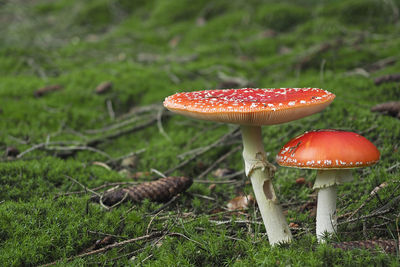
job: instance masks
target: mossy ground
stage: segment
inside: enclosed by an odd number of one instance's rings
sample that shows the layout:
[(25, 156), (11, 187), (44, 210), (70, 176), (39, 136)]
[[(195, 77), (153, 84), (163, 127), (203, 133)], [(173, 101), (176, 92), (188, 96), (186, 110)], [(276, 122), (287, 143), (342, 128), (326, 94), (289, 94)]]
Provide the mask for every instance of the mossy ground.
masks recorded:
[[(355, 1), (245, 1), (235, 0), (163, 1), (96, 0), (86, 1), (59, 0), (5, 1), (0, 2), (0, 149), (13, 146), (22, 151), (47, 141), (75, 142), (84, 143), (103, 134), (91, 135), (86, 130), (100, 128), (114, 123), (107, 109), (107, 102), (112, 103), (117, 119), (132, 108), (162, 102), (165, 97), (176, 92), (216, 88), (235, 82), (237, 86), (269, 87), (320, 87), (335, 93), (337, 97), (331, 106), (321, 113), (287, 124), (264, 127), (264, 142), (271, 163), (282, 145), (295, 136), (311, 129), (335, 128), (360, 132), (381, 150), (381, 161), (374, 167), (354, 171), (355, 181), (339, 187), (338, 216), (357, 210), (373, 189), (384, 182), (389, 184), (357, 214), (361, 216), (371, 214), (386, 204), (392, 209), (384, 215), (341, 224), (332, 241), (399, 238), (396, 222), (400, 209), (392, 200), (399, 196), (400, 120), (369, 111), (377, 103), (400, 99), (400, 83), (393, 82), (376, 86), (373, 79), (381, 75), (400, 72), (400, 30), (399, 15), (400, 1), (363, 0)], [(231, 130), (232, 126), (190, 120), (181, 116), (173, 116), (163, 121), (163, 126), (170, 139), (166, 138), (155, 124), (142, 130), (101, 143), (95, 151), (83, 150), (62, 158), (57, 150), (35, 150), (16, 160), (3, 157), (0, 166), (0, 265), (38, 265), (60, 260), (59, 265), (65, 265), (68, 258), (77, 255), (105, 236), (100, 233), (116, 235), (115, 242), (144, 235), (152, 219), (149, 231), (164, 230), (185, 235), (169, 235), (155, 245), (154, 240), (147, 240), (112, 249), (107, 252), (68, 261), (71, 265), (91, 264), (167, 266), (176, 265), (232, 265), (243, 266), (266, 265), (316, 266), (399, 265), (397, 256), (360, 250), (342, 251), (327, 245), (318, 245), (313, 235), (315, 218), (298, 207), (311, 199), (312, 190), (306, 186), (297, 186), (294, 181), (299, 176), (313, 182), (315, 172), (278, 167), (274, 186), (287, 212), (288, 221), (298, 224), (300, 228), (294, 231), (296, 241), (288, 247), (269, 247), (263, 227), (256, 223), (242, 224), (240, 220), (261, 221), (256, 209), (252, 207), (243, 214), (230, 215), (212, 215), (213, 211), (220, 209), (240, 191), (247, 194), (252, 191), (245, 177), (238, 177), (239, 184), (217, 184), (216, 190), (210, 190), (207, 184), (194, 183), (189, 190), (155, 217), (151, 213), (163, 205), (146, 201), (129, 211), (133, 204), (125, 203), (109, 211), (90, 201), (90, 193), (58, 196), (63, 193), (83, 190), (71, 177), (90, 189), (108, 182), (129, 181), (124, 175), (91, 163), (102, 162), (145, 148), (132, 172), (165, 171), (182, 161), (175, 155), (211, 144)], [(230, 143), (215, 147), (172, 174), (195, 177), (222, 155), (241, 142), (236, 139)], [(241, 170), (243, 165), (239, 150), (218, 166)], [(63, 89), (38, 98), (33, 97), (36, 89), (53, 84), (63, 85)], [(94, 88), (103, 81), (113, 81), (113, 90), (103, 95), (94, 94)], [(370, 69), (371, 64), (383, 59), (396, 56), (394, 63), (378, 69)], [(211, 219), (233, 219), (229, 224), (214, 224)], [(203, 179), (218, 180), (210, 174)]]

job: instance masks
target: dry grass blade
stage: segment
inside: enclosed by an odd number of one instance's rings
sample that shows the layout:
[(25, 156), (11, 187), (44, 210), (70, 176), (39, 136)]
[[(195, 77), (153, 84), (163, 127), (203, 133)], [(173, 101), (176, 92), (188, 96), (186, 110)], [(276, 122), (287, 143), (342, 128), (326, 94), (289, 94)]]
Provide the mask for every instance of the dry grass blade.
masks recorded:
[(164, 172), (165, 176), (170, 174), (176, 170), (184, 166), (196, 158), (200, 155), (203, 154), (213, 148), (223, 143), (230, 138), (238, 136), (240, 134), (239, 129), (239, 127), (235, 127), (233, 130), (223, 136), (213, 143), (209, 145), (196, 150), (196, 152), (194, 153), (187, 159), (176, 166)]
[[(162, 235), (162, 232), (153, 232), (153, 233), (145, 235), (140, 237), (129, 239), (124, 241), (111, 244), (99, 249), (84, 253), (71, 257), (70, 257), (65, 260), (70, 261), (74, 259), (79, 258), (80, 258), (104, 252), (113, 248), (119, 247), (131, 243), (144, 240), (148, 240)], [(55, 261), (41, 266), (50, 266), (55, 265), (59, 263), (59, 261)]]

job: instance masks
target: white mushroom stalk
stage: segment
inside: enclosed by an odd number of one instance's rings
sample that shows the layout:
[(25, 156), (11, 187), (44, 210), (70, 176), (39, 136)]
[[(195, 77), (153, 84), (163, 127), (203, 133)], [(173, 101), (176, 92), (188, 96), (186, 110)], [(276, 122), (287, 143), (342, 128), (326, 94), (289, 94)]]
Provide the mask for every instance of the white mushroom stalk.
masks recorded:
[(275, 166), (268, 162), (266, 158), (266, 154), (263, 147), (261, 132), (261, 127), (257, 126), (246, 126), (242, 125), (241, 129), (243, 141), (243, 156), (245, 164), (246, 175), (250, 178), (257, 202), (266, 230), (270, 244), (273, 245), (280, 243), (289, 243), (292, 239), (292, 235), (282, 211), (282, 209), (276, 196), (271, 180), (275, 171)]
[(347, 169), (342, 170), (336, 169), (330, 170), (318, 170), (317, 173), (316, 180), (314, 185), (314, 189), (318, 190), (317, 210), (316, 219), (316, 234), (317, 238), (320, 243), (325, 243), (325, 237), (328, 237), (337, 231), (337, 218), (336, 209), (337, 189), (337, 185), (342, 183), (351, 181), (352, 177), (351, 170)]

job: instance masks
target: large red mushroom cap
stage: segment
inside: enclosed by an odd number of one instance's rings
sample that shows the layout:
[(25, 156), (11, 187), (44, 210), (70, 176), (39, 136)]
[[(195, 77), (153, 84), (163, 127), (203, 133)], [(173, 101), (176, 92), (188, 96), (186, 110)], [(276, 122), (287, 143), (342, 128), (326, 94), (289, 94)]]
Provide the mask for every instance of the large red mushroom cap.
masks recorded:
[(286, 144), (279, 152), (277, 158), (277, 163), (282, 166), (303, 168), (316, 169), (329, 169), (356, 168), (369, 166), (374, 164), (379, 161), (380, 153), (376, 147), (368, 140), (364, 137), (356, 133), (337, 130), (317, 130), (308, 132), (293, 139)]
[(267, 125), (278, 124), (302, 118), (320, 111), (327, 107), (334, 99), (335, 95), (325, 90), (314, 88), (295, 88), (261, 89), (245, 88), (243, 89), (234, 89), (212, 90), (178, 93), (168, 97), (164, 100), (164, 105), (167, 109), (180, 114), (199, 119), (230, 123), (245, 125)]

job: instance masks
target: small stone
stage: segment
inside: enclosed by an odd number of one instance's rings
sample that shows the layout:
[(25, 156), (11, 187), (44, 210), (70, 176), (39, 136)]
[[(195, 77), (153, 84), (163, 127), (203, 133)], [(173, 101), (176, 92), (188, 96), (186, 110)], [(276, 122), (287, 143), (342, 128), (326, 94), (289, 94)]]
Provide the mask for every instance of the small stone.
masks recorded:
[(297, 185), (304, 185), (306, 182), (305, 178), (301, 177), (297, 179), (295, 180), (297, 181), (295, 181)]

